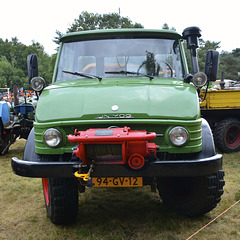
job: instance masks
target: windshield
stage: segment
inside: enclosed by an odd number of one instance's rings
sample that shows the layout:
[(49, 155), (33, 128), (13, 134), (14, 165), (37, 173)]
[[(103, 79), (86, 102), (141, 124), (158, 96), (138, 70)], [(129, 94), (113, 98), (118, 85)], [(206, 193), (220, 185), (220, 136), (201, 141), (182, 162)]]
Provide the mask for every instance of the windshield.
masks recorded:
[(183, 78), (183, 69), (179, 49), (178, 40), (168, 39), (111, 39), (95, 40), (72, 42), (64, 43), (61, 52), (56, 81), (62, 81), (80, 78), (94, 78), (96, 77), (100, 79), (108, 77), (127, 77), (131, 76), (134, 77), (145, 76), (179, 78)]

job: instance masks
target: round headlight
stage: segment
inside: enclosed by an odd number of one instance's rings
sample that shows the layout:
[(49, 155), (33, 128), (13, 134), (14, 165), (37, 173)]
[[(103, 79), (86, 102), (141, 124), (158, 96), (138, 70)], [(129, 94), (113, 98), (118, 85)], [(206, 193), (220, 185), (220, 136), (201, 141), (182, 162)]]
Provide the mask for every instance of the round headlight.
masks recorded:
[(187, 142), (188, 138), (189, 135), (187, 130), (185, 128), (177, 126), (172, 129), (171, 130), (169, 133), (169, 138), (172, 144), (176, 146), (181, 146)]
[(197, 73), (193, 76), (193, 80), (192, 80), (194, 85), (197, 87), (201, 87), (205, 85), (207, 82), (207, 77), (205, 73), (199, 72)]
[(44, 137), (44, 140), (47, 145), (51, 147), (56, 147), (61, 143), (62, 139), (62, 135), (60, 131), (56, 129), (52, 128), (51, 128), (47, 130), (46, 130), (43, 137)]
[(38, 92), (42, 90), (43, 90), (43, 89), (45, 85), (45, 80), (43, 78), (39, 77), (36, 77), (32, 78), (30, 82), (30, 87), (31, 85), (32, 89)]

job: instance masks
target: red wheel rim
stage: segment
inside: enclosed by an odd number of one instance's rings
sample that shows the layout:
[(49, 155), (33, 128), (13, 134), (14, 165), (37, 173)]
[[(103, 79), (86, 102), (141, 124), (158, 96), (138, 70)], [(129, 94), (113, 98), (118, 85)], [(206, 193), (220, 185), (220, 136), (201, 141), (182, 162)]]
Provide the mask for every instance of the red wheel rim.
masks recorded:
[(226, 133), (226, 142), (229, 147), (234, 148), (238, 147), (240, 144), (240, 128), (237, 126), (233, 126), (229, 128)]
[(48, 183), (48, 179), (46, 178), (42, 178), (43, 190), (45, 198), (46, 204), (48, 207), (49, 205), (49, 198)]

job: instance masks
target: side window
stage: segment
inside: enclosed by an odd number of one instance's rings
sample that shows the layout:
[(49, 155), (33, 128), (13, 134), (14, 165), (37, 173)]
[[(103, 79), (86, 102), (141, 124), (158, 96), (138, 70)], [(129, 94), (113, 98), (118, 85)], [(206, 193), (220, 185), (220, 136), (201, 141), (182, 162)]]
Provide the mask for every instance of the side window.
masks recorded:
[[(175, 69), (176, 73), (176, 76), (180, 78), (183, 78), (184, 77), (183, 74), (184, 76), (183, 71), (184, 73), (183, 69), (182, 60), (180, 51), (180, 47), (178, 43), (174, 49), (175, 54), (176, 53), (174, 60), (174, 65), (176, 65)], [(182, 64), (179, 64), (180, 63)]]
[(62, 72), (64, 71), (68, 71), (72, 72), (73, 70), (73, 59), (72, 57), (74, 53), (74, 51), (71, 47), (71, 45), (64, 45), (63, 50), (62, 50), (59, 64), (57, 76), (57, 81), (60, 80), (66, 75), (66, 78), (70, 77), (70, 76)]
[(62, 53), (64, 56), (64, 58), (61, 58), (60, 66), (61, 66), (63, 70), (68, 71), (73, 71), (73, 57), (72, 57), (74, 54), (74, 50), (69, 47), (65, 47)]

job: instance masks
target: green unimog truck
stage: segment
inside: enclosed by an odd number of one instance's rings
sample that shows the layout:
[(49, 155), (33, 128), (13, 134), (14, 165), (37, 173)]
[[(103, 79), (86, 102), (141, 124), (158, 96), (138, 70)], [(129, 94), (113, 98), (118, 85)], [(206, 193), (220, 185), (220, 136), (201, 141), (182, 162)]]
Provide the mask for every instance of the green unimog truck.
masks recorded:
[[(207, 52), (205, 73), (199, 72), (197, 57), (198, 37), (201, 36), (199, 27), (189, 27), (184, 30), (182, 36), (173, 31), (161, 30), (132, 29), (102, 30), (70, 33), (62, 37), (51, 85), (44, 88), (44, 80), (37, 76), (37, 62), (36, 55), (29, 55), (28, 60), (29, 81), (32, 87), (40, 96), (35, 115), (35, 122), (26, 144), (23, 160), (12, 158), (12, 170), (20, 176), (42, 178), (43, 190), (47, 213), (52, 222), (56, 224), (68, 224), (76, 219), (78, 210), (78, 192), (83, 193), (86, 187), (140, 187), (147, 185), (158, 190), (164, 204), (179, 213), (190, 217), (204, 214), (215, 208), (223, 193), (224, 175), (222, 168), (222, 155), (216, 154), (210, 127), (200, 114), (198, 90), (209, 81), (216, 81), (219, 53), (213, 50)], [(193, 73), (189, 73), (183, 46), (183, 40), (187, 40), (187, 46), (190, 51)]]

